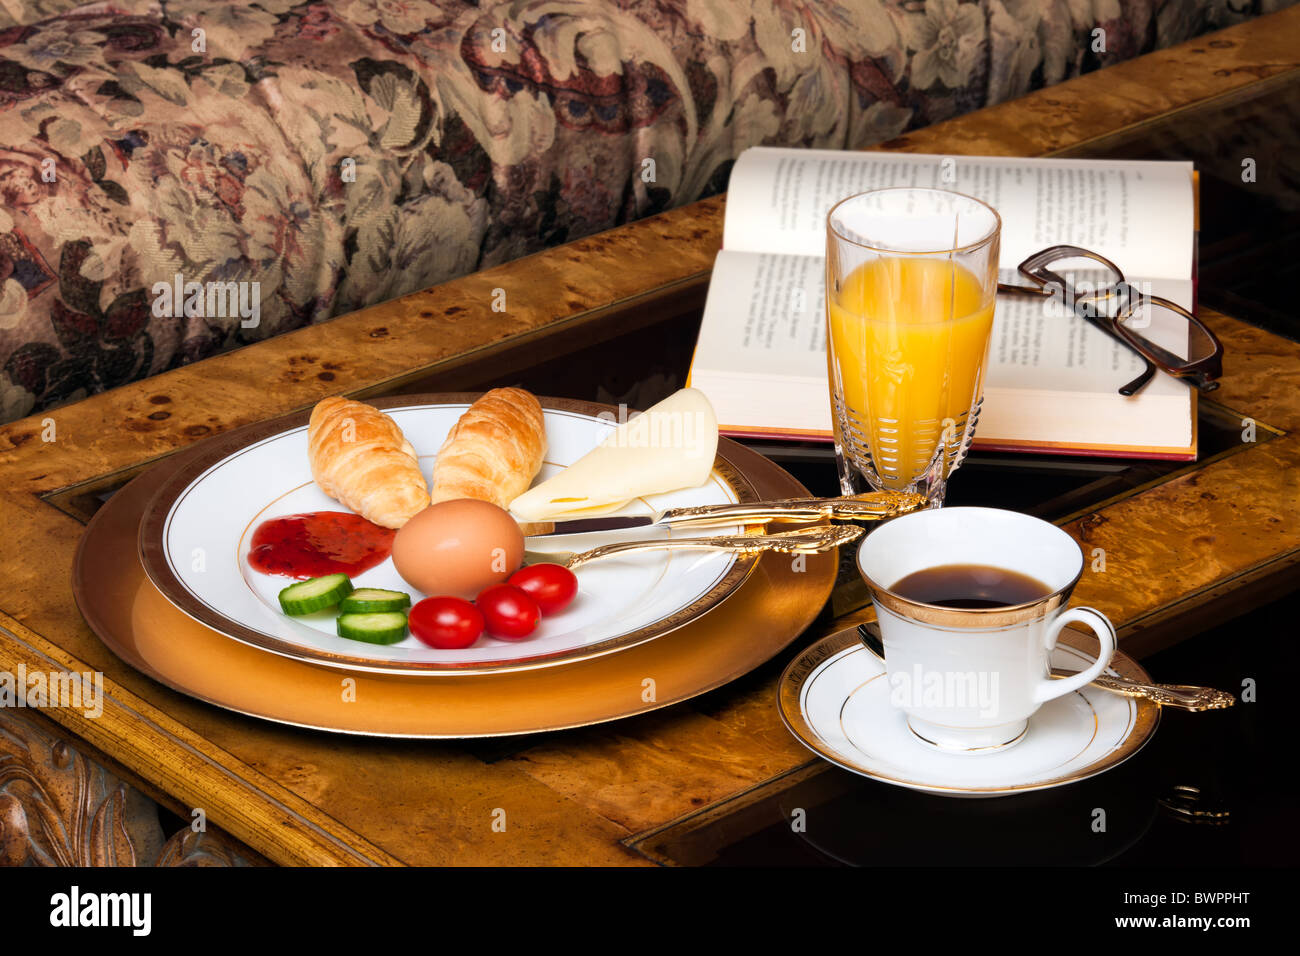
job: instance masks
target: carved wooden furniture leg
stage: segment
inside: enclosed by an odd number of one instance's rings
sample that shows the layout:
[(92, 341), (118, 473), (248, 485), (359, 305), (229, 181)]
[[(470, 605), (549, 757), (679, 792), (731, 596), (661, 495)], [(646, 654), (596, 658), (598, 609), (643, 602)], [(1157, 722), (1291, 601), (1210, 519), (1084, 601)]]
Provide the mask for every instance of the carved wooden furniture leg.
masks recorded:
[(257, 866), (257, 859), (229, 837), (210, 828), (200, 833), (186, 826), (168, 839), (161, 824), (158, 804), (98, 764), (85, 749), (45, 717), (30, 711), (0, 708), (0, 866)]

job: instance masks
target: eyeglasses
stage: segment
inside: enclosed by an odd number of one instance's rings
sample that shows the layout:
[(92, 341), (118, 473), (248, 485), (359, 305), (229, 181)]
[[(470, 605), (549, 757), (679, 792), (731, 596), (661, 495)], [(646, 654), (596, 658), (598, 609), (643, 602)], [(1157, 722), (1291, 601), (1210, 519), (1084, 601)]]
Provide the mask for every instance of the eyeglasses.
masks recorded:
[[(1121, 395), (1134, 396), (1153, 378), (1156, 367), (1206, 393), (1217, 388), (1222, 374), (1223, 346), (1211, 330), (1189, 311), (1169, 299), (1149, 294), (1130, 284), (1115, 264), (1097, 253), (1072, 245), (1054, 245), (1029, 257), (1017, 267), (1020, 274), (1034, 283), (1033, 287), (998, 283), (999, 293), (1041, 297), (1065, 303), (1075, 314), (1136, 353), (1146, 363), (1142, 374), (1118, 390)], [(1173, 327), (1186, 330), (1187, 356), (1177, 355), (1142, 332)]]

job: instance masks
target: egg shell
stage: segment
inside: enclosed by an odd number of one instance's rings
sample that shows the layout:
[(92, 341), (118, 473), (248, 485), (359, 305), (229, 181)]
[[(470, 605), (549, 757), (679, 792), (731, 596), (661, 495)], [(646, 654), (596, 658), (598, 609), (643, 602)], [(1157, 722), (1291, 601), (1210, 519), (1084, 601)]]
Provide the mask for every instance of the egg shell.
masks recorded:
[(472, 499), (454, 499), (434, 504), (413, 516), (397, 533), (392, 543), (392, 559), (399, 575), (415, 589), (428, 596), (447, 595), (473, 599), (483, 588), (504, 581), (521, 566), (524, 549), (524, 537), (518, 525), (508, 512), (489, 502)]

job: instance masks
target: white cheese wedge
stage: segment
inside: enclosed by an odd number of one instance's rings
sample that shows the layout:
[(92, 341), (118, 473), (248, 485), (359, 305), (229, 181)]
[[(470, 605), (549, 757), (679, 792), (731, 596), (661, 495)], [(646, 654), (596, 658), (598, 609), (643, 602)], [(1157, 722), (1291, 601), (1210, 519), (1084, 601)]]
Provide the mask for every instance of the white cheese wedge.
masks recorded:
[(637, 497), (699, 486), (709, 479), (716, 453), (718, 437), (717, 421), (712, 407), (702, 391), (690, 388), (681, 390), (641, 414), (618, 426), (602, 443), (560, 473), (514, 499), (509, 508), (517, 517), (528, 522), (609, 513)]

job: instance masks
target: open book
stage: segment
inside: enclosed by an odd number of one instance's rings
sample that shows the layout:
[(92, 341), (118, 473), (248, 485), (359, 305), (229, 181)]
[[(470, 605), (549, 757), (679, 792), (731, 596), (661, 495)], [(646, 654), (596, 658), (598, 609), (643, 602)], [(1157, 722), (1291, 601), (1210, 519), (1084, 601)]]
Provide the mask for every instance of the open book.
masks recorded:
[[(956, 157), (757, 147), (745, 151), (733, 168), (727, 197), (723, 247), (716, 260), (688, 383), (710, 397), (724, 434), (759, 437), (831, 439), (832, 431), (826, 360), (825, 277), (826, 215), (838, 200), (868, 189), (895, 186), (942, 187), (983, 199), (1003, 218), (998, 277), (1005, 283), (1027, 285), (1015, 267), (1030, 255), (1054, 244), (1071, 243), (1115, 261), (1131, 284), (1192, 309), (1195, 244), (1195, 204), (1192, 164), (1177, 162)], [(1041, 299), (998, 295), (975, 446), (987, 449), (1185, 459), (1196, 457), (1195, 390), (1161, 372), (1135, 397), (1120, 396), (1117, 390), (1141, 372), (1144, 363), (1127, 348), (1070, 312), (1047, 315)], [(1179, 354), (1186, 354), (1186, 323), (1155, 309), (1156, 320), (1143, 334)]]

